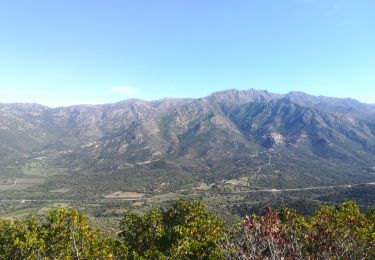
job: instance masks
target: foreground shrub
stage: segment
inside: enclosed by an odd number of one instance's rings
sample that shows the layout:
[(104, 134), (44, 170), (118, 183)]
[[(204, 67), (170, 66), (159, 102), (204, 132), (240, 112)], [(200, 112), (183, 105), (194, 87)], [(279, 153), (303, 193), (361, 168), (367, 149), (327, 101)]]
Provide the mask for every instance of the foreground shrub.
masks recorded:
[(13, 222), (5, 220), (0, 220), (0, 259), (102, 259), (107, 258), (111, 259), (116, 254), (124, 254), (115, 248), (121, 248), (121, 244), (110, 238), (106, 238), (101, 235), (99, 231), (92, 229), (88, 224), (85, 216), (74, 210), (62, 209), (52, 211), (45, 221), (38, 221), (33, 217), (28, 220), (22, 221), (17, 220)]
[(246, 216), (240, 226), (238, 226), (236, 231), (231, 234), (231, 237), (222, 249), (226, 252), (226, 257), (232, 259), (304, 259), (307, 255), (304, 249), (302, 240), (306, 224), (305, 219), (289, 209), (282, 212), (267, 208), (265, 214), (261, 216), (254, 215), (250, 216)]
[(360, 213), (358, 206), (352, 202), (346, 202), (341, 205), (335, 207), (329, 206), (324, 206), (320, 209), (310, 218), (305, 218), (294, 211), (287, 209), (280, 211), (269, 209), (268, 208), (263, 216), (246, 216), (240, 229), (232, 235), (230, 242), (223, 247), (227, 254), (227, 258), (240, 259), (375, 259), (375, 233), (374, 220)]
[(125, 215), (122, 222), (120, 235), (129, 249), (135, 255), (150, 258), (181, 259), (222, 259), (223, 255), (219, 245), (223, 237), (222, 224), (214, 215), (206, 210), (205, 205), (200, 202), (194, 202), (190, 203), (185, 200), (179, 200), (172, 208), (167, 211), (163, 211), (155, 209), (143, 215), (138, 215), (133, 213), (129, 213)]
[(104, 236), (101, 232), (90, 227), (85, 216), (76, 210), (66, 209), (52, 210), (45, 219), (30, 218), (16, 221), (0, 220), (0, 259), (225, 259), (375, 259), (375, 210), (369, 211), (367, 215), (362, 214), (355, 202), (346, 202), (337, 206), (323, 206), (314, 215), (306, 218), (289, 209), (279, 210), (267, 209), (264, 215), (246, 216), (240, 224), (226, 232), (223, 231), (223, 224), (218, 218), (208, 211), (203, 203), (180, 200), (167, 210), (153, 209), (141, 215), (130, 212), (124, 215), (119, 232), (119, 240)]
[(360, 212), (359, 207), (353, 202), (346, 202), (335, 207), (328, 206), (324, 206), (315, 213), (309, 220), (310, 227), (307, 246), (307, 250), (313, 255), (320, 258), (358, 259), (364, 259), (362, 258), (375, 259), (375, 244), (374, 221), (368, 218)]

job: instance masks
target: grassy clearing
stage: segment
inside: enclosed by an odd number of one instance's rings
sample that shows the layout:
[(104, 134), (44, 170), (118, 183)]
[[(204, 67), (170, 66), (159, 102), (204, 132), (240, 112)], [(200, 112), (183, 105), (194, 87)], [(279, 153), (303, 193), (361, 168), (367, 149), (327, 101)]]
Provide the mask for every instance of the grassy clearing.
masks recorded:
[(105, 196), (104, 197), (108, 199), (134, 199), (146, 197), (144, 193), (132, 192), (126, 192), (119, 191), (112, 193)]
[(33, 207), (29, 208), (25, 208), (10, 212), (3, 215), (2, 217), (8, 218), (12, 217), (11, 218), (19, 219), (27, 216), (31, 214), (37, 214), (40, 209), (40, 207)]
[(245, 176), (243, 177), (241, 177), (237, 179), (231, 179), (224, 182), (227, 184), (229, 184), (235, 186), (243, 186), (247, 187), (248, 185), (249, 177)]
[(211, 189), (214, 184), (213, 183), (209, 184), (203, 182), (201, 183), (200, 183), (198, 187), (194, 188), (196, 190), (205, 190), (203, 191)]
[(0, 192), (3, 191), (18, 191), (25, 190), (31, 187), (44, 183), (44, 179), (40, 178), (12, 178), (10, 182), (10, 180), (5, 181), (1, 181), (0, 188)]
[(173, 200), (177, 200), (181, 195), (177, 193), (172, 192), (168, 192), (170, 193), (159, 194), (152, 197), (148, 200), (152, 203), (161, 203), (167, 201)]
[(49, 192), (54, 193), (66, 193), (72, 190), (73, 189), (67, 188), (59, 188), (61, 189), (57, 189), (49, 190)]
[(131, 205), (136, 207), (140, 207), (144, 205), (146, 203), (143, 201), (138, 201), (131, 204)]

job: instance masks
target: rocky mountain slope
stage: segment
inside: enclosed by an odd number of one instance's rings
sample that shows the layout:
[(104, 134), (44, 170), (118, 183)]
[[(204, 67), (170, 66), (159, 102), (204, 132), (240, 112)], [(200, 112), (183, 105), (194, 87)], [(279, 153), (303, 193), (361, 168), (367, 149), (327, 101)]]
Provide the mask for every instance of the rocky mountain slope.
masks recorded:
[(250, 89), (246, 91), (231, 90), (214, 93), (204, 98), (194, 99), (165, 99), (154, 101), (129, 100), (113, 104), (99, 105), (81, 105), (68, 107), (50, 108), (34, 104), (0, 104), (0, 177), (15, 175), (15, 168), (18, 175), (38, 175), (43, 176), (91, 174), (126, 175), (137, 171), (160, 170), (166, 175), (176, 173), (191, 173), (198, 177), (217, 181), (244, 176), (248, 177), (248, 185), (255, 188), (274, 187), (278, 188), (303, 187), (314, 185), (357, 183), (375, 180), (375, 106), (358, 102), (354, 100), (311, 96), (300, 92), (293, 92), (283, 95)]

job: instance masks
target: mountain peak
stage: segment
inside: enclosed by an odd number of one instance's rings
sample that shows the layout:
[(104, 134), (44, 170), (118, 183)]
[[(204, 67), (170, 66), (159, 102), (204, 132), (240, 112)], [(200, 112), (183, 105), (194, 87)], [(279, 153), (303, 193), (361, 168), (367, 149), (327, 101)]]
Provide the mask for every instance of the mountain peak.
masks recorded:
[(213, 93), (207, 97), (208, 100), (216, 102), (227, 102), (240, 104), (244, 103), (255, 102), (259, 102), (268, 101), (277, 98), (278, 98), (282, 95), (271, 93), (265, 90), (257, 90), (252, 88), (247, 90), (242, 90), (232, 89), (224, 91), (216, 92)]

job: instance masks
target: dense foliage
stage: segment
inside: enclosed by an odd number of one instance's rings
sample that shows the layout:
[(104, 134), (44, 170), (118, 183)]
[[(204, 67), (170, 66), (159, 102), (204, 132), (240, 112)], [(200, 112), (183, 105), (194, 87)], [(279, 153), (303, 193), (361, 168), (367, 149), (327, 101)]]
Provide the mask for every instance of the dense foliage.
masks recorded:
[(122, 223), (120, 236), (128, 247), (130, 251), (139, 256), (143, 256), (148, 258), (190, 259), (205, 258), (222, 258), (222, 253), (219, 246), (219, 243), (223, 237), (222, 223), (213, 215), (206, 210), (204, 204), (197, 202), (190, 203), (184, 200), (179, 200), (172, 208), (165, 212), (155, 209), (142, 216), (133, 213), (129, 213), (124, 216)]
[(208, 211), (203, 203), (180, 200), (168, 210), (153, 209), (142, 215), (129, 212), (125, 214), (122, 220), (117, 238), (105, 236), (101, 231), (93, 229), (88, 223), (86, 217), (76, 210), (66, 209), (52, 210), (45, 219), (29, 218), (25, 220), (0, 220), (0, 259), (226, 259), (375, 259), (375, 210), (369, 211), (367, 215), (362, 214), (355, 202), (346, 202), (337, 206), (323, 206), (312, 216), (304, 217), (289, 209), (279, 210), (267, 209), (263, 215), (246, 216), (241, 223), (233, 227), (224, 227), (222, 222), (214, 215)]
[[(93, 230), (88, 224), (85, 216), (81, 214), (76, 210), (61, 209), (52, 211), (45, 220), (38, 220), (34, 217), (24, 221), (14, 221), (0, 220), (0, 259), (84, 259), (95, 258), (99, 259), (113, 256), (113, 251), (122, 250), (120, 243), (113, 239), (102, 236), (98, 230)], [(120, 254), (125, 255), (125, 252)]]
[(226, 250), (230, 257), (241, 259), (375, 259), (375, 224), (374, 211), (372, 211), (366, 216), (360, 212), (359, 207), (353, 202), (346, 202), (335, 207), (329, 206), (323, 206), (312, 216), (306, 218), (289, 209), (285, 209), (281, 211), (271, 209), (267, 209), (263, 216), (246, 216), (240, 229), (232, 235), (232, 238), (226, 246)]

